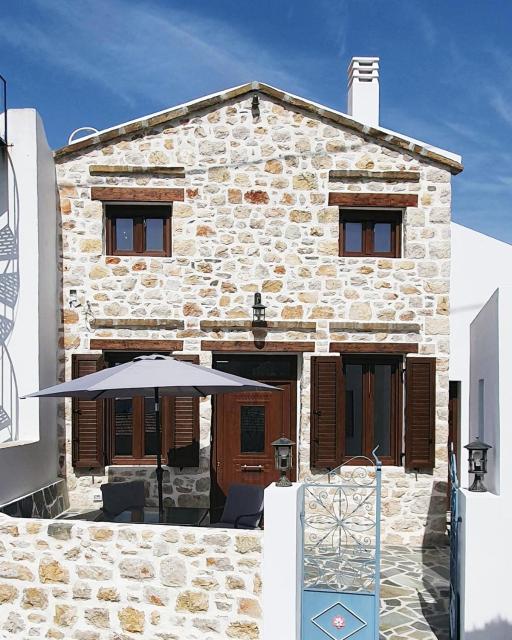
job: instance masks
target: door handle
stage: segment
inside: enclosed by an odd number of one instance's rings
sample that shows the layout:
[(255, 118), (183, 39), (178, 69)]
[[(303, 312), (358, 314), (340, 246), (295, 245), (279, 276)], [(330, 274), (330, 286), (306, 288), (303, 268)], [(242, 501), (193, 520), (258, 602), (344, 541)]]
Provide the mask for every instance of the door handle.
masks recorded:
[(264, 469), (263, 465), (249, 465), (243, 464), (245, 465), (241, 465), (241, 470), (245, 472), (253, 471), (262, 472)]

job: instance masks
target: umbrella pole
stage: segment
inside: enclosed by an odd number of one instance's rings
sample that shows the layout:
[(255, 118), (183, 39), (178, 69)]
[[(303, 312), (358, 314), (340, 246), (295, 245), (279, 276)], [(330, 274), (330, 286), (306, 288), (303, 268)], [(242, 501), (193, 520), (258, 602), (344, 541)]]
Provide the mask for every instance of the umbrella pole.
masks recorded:
[(163, 471), (161, 461), (161, 432), (160, 411), (159, 390), (156, 386), (154, 390), (155, 410), (156, 436), (157, 442), (157, 464), (156, 473), (158, 492), (158, 499), (159, 521), (161, 524), (164, 520), (163, 499)]

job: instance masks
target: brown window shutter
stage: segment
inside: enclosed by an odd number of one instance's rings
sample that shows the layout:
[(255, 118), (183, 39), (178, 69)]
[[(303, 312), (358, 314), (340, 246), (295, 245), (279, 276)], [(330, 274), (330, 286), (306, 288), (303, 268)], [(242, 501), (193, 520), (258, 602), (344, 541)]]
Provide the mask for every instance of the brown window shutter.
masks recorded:
[[(72, 463), (74, 467), (83, 468), (102, 467), (104, 463), (104, 401), (83, 400), (72, 398)], [(73, 354), (72, 359), (72, 378), (78, 378), (99, 371), (105, 367), (103, 356), (96, 354)]]
[[(170, 424), (168, 460), (167, 465), (171, 467), (199, 467), (199, 441), (200, 437), (199, 416), (199, 397), (171, 397), (169, 402)], [(175, 359), (198, 364), (199, 362), (199, 355), (174, 355)]]
[(311, 431), (310, 435), (311, 467), (334, 469), (342, 463), (343, 410), (344, 396), (342, 374), (342, 360), (340, 356), (313, 356), (311, 360)]
[(406, 371), (406, 421), (405, 444), (405, 463), (408, 468), (425, 468), (432, 469), (435, 465), (435, 433), (436, 411), (436, 359), (424, 357), (412, 358), (407, 358)]

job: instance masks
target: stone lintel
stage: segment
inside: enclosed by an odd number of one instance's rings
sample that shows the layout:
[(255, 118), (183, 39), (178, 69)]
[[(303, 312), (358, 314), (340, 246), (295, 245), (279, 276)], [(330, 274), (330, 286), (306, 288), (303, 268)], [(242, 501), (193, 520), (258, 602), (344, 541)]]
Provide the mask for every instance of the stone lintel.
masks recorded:
[(144, 329), (149, 328), (172, 329), (184, 329), (184, 321), (175, 319), (149, 318), (94, 318), (90, 323), (92, 328), (125, 328)]
[(89, 166), (90, 175), (102, 175), (107, 174), (120, 175), (143, 174), (155, 174), (166, 175), (181, 178), (185, 178), (185, 171), (184, 167), (161, 166), (156, 165), (150, 166), (114, 165), (99, 165), (95, 164)]
[(419, 182), (420, 178), (420, 173), (415, 171), (381, 171), (359, 170), (331, 170), (329, 173), (329, 181), (346, 180), (371, 180), (393, 182)]
[(339, 322), (329, 322), (329, 330), (334, 332), (339, 331), (362, 332), (397, 333), (420, 333), (420, 324), (416, 323), (386, 322), (364, 322), (343, 321)]
[(221, 330), (230, 331), (259, 329), (261, 328), (274, 330), (293, 331), (316, 332), (316, 322), (294, 321), (266, 321), (263, 323), (254, 323), (249, 320), (202, 320), (200, 323), (200, 329), (204, 331), (214, 331)]

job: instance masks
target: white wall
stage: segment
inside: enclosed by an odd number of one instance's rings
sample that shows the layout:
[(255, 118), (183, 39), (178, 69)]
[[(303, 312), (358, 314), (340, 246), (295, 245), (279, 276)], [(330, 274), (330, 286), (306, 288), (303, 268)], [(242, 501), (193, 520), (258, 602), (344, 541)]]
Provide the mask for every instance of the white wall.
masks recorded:
[[(462, 573), (461, 598), (463, 609), (463, 626), (466, 640), (484, 637), (491, 640), (512, 636), (512, 608), (510, 604), (510, 533), (512, 529), (512, 466), (509, 461), (512, 450), (512, 395), (510, 388), (512, 377), (512, 330), (512, 286), (502, 286), (494, 293), (471, 324), (469, 430), (477, 435), (480, 427), (481, 437), (494, 448), (489, 451), (489, 472), (485, 482), (490, 492), (479, 494), (461, 490), (461, 559)], [(479, 380), (484, 380), (484, 398), (483, 424), (480, 424)]]
[(303, 484), (295, 483), (290, 487), (278, 487), (273, 483), (265, 489), (265, 528), (262, 579), (263, 585), (263, 640), (297, 640), (300, 634), (302, 579), (302, 528), (300, 519), (303, 502)]
[[(461, 445), (467, 444), (470, 440), (468, 421), (470, 365), (469, 359), (470, 341), (470, 324), (495, 290), (501, 285), (512, 284), (512, 245), (500, 241), (452, 222), (451, 228), (452, 250), (450, 298), (450, 380), (461, 381)], [(465, 453), (461, 456), (462, 466), (462, 483), (467, 485), (467, 466)]]
[[(12, 426), (0, 436), (0, 505), (32, 492), (54, 481), (57, 475), (56, 402), (21, 400), (17, 403), (11, 399), (56, 382), (57, 366), (57, 323), (59, 308), (57, 295), (56, 204), (56, 188), (53, 156), (47, 142), (42, 122), (34, 109), (8, 110), (9, 140), (8, 156), (0, 167), (3, 189), (0, 198), (0, 231), (8, 223), (17, 238), (17, 255), (9, 261), (0, 260), (0, 272), (8, 271), (19, 274), (19, 292), (15, 306), (6, 309), (6, 304), (0, 304), (0, 315), (9, 316), (14, 323), (11, 333), (1, 345), (0, 385), (4, 403), (8, 405)], [(8, 193), (5, 188), (5, 174), (7, 170)]]

